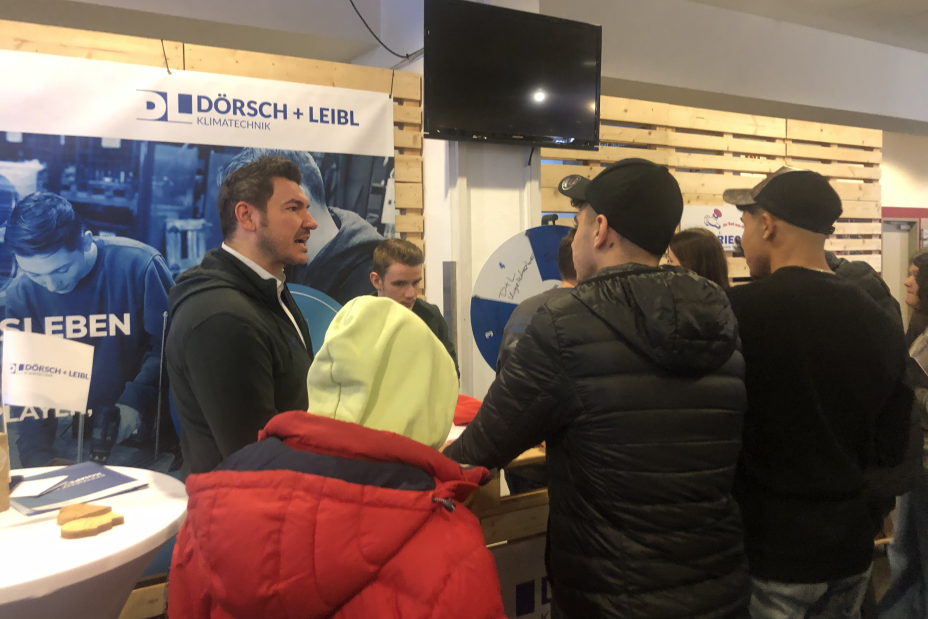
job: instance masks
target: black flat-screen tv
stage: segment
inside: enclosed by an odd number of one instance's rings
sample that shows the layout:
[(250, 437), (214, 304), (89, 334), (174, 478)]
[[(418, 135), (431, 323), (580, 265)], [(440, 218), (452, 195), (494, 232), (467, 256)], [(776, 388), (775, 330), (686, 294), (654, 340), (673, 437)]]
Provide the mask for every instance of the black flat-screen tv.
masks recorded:
[(429, 138), (504, 143), (591, 150), (598, 146), (602, 26), (460, 0), (424, 0), (424, 130)]

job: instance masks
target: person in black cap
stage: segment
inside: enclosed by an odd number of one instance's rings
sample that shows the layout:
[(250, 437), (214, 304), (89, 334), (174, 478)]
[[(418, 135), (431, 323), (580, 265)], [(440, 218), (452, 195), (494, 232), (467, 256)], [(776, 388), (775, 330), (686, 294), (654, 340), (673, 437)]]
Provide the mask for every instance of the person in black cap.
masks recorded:
[(552, 617), (695, 618), (746, 618), (750, 587), (740, 514), (731, 493), (746, 406), (743, 359), (737, 347), (737, 325), (725, 293), (717, 285), (680, 267), (657, 266), (682, 217), (683, 201), (678, 184), (666, 168), (640, 159), (628, 159), (607, 167), (592, 181), (576, 176), (566, 177), (558, 187), (579, 208), (572, 250), (579, 283), (572, 292), (548, 301), (539, 309), (493, 383), (476, 418), (444, 454), (459, 462), (501, 468), (529, 447), (545, 441), (549, 478), (548, 573), (552, 588)]
[(882, 523), (878, 502), (865, 485), (869, 470), (899, 465), (904, 455), (913, 392), (904, 383), (906, 350), (901, 327), (856, 284), (834, 275), (826, 261), (825, 243), (842, 211), (841, 200), (826, 178), (814, 172), (784, 168), (752, 189), (726, 190), (723, 198), (743, 211), (744, 232), (741, 242), (754, 282), (731, 289), (728, 295), (738, 320), (747, 369), (748, 411), (735, 489), (745, 522), (745, 543), (753, 580), (751, 612), (753, 619), (791, 617), (858, 617), (869, 579), (875, 536)]

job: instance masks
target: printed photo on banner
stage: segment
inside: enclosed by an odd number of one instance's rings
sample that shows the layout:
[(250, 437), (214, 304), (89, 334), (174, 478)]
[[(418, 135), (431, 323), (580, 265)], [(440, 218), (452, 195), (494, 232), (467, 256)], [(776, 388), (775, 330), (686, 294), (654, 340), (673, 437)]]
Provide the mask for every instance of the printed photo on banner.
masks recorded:
[[(216, 201), (223, 178), (263, 155), (284, 156), (298, 165), (312, 215), (319, 225), (308, 242), (309, 262), (285, 273), (296, 298), (322, 300), (329, 312), (357, 296), (373, 292), (369, 277), (374, 246), (395, 233), (392, 101), (384, 94), (179, 71), (170, 76), (151, 67), (0, 51), (6, 77), (0, 89), (0, 330), (52, 335), (94, 346), (81, 459), (171, 472), (181, 467), (178, 431), (172, 415), (167, 378), (161, 375), (162, 343), (168, 321), (168, 294), (177, 275), (199, 264), (206, 252), (222, 244)], [(37, 404), (9, 407), (10, 458), (14, 469), (77, 460), (78, 433), (75, 412)], [(65, 91), (69, 105), (60, 106)]]

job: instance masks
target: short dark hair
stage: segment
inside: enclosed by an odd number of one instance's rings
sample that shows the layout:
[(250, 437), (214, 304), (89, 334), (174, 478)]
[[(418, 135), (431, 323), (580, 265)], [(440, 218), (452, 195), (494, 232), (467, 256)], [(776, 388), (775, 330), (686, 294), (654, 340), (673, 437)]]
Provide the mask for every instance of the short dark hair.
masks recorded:
[(414, 267), (424, 264), (424, 255), (421, 249), (409, 241), (395, 238), (383, 240), (375, 249), (373, 255), (373, 271), (383, 278), (389, 266), (397, 262), (406, 266)]
[(65, 248), (69, 251), (74, 251), (82, 246), (82, 237), (87, 229), (69, 201), (55, 194), (46, 192), (37, 192), (24, 197), (14, 208), (7, 224), (4, 241), (14, 254), (26, 257), (51, 254)]
[(562, 281), (567, 280), (573, 281), (577, 279), (577, 275), (573, 261), (572, 250), (572, 243), (576, 233), (576, 228), (571, 228), (559, 243), (557, 260), (559, 273)]
[(298, 167), (301, 175), (301, 183), (305, 185), (309, 191), (309, 197), (318, 204), (325, 205), (326, 199), (324, 181), (316, 161), (310, 154), (304, 151), (277, 149), (245, 148), (225, 165), (220, 175), (220, 184), (231, 173), (264, 157), (282, 157), (291, 161)]
[(239, 202), (246, 202), (262, 212), (266, 213), (267, 203), (274, 191), (273, 178), (283, 178), (299, 184), (301, 180), (301, 174), (297, 165), (287, 158), (276, 156), (264, 156), (236, 169), (227, 175), (222, 182), (217, 202), (221, 229), (224, 239), (229, 239), (234, 233), (237, 227), (235, 208)]
[(727, 258), (724, 250), (717, 236), (708, 230), (700, 228), (682, 230), (674, 235), (671, 240), (668, 248), (675, 255), (681, 266), (717, 284), (724, 289), (729, 287)]

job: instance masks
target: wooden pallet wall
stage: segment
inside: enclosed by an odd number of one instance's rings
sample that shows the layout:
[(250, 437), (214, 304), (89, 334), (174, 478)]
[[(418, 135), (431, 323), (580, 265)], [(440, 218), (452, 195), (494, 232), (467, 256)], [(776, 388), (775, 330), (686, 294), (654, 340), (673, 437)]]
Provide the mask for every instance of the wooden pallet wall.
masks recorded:
[(189, 44), (105, 33), (0, 20), (0, 49), (48, 54), (158, 67), (168, 66), (172, 70), (186, 70), (387, 93), (394, 101), (394, 127), (396, 199), (396, 229), (402, 236), (424, 249), (423, 235), (424, 229), (423, 209), (421, 76), (415, 73)]
[[(751, 187), (785, 164), (816, 171), (828, 177), (843, 200), (844, 212), (827, 244), (828, 248), (851, 259), (867, 261), (879, 271), (881, 267), (880, 174), (882, 131), (733, 113), (604, 96), (601, 100), (600, 149), (596, 152), (553, 149), (542, 149), (541, 191), (543, 212), (573, 212), (568, 200), (557, 191), (558, 182), (567, 175), (576, 173), (592, 178), (610, 163), (629, 157), (640, 157), (667, 166), (679, 182), (686, 205), (723, 206), (722, 193), (727, 188)], [(730, 274), (735, 280), (748, 277), (744, 258), (730, 258)]]

